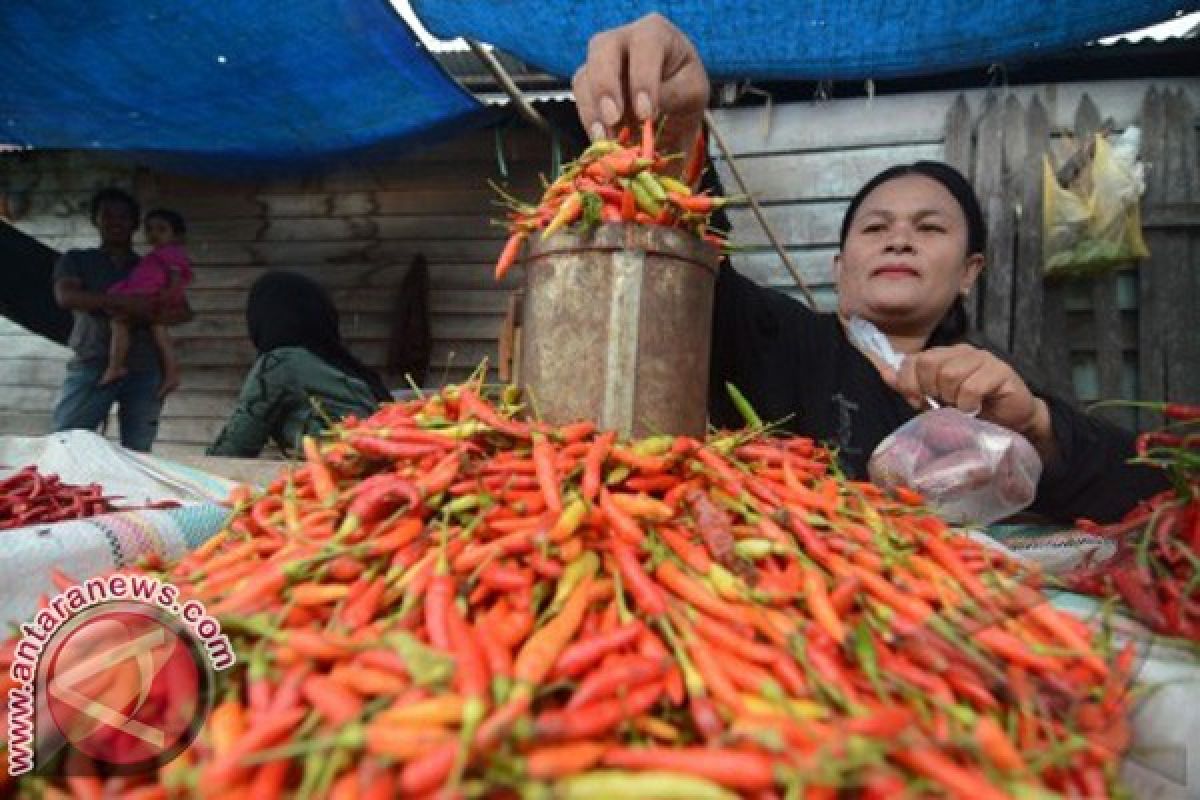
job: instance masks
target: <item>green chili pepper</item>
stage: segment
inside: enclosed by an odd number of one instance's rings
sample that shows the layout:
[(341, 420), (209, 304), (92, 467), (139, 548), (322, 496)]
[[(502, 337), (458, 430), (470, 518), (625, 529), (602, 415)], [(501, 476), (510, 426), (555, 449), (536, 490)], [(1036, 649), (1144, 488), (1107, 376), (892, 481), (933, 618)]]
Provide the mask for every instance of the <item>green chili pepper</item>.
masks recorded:
[(737, 800), (738, 795), (710, 781), (690, 775), (661, 771), (647, 771), (595, 770), (558, 781), (555, 786), (555, 797), (559, 800), (635, 800), (652, 796), (660, 800)]
[(599, 556), (593, 551), (589, 550), (585, 552), (565, 567), (562, 574), (558, 580), (555, 594), (547, 611), (550, 614), (557, 614), (577, 586), (586, 578), (592, 577), (598, 569), (600, 564)]
[(667, 194), (665, 190), (653, 174), (647, 171), (643, 171), (634, 176), (634, 183), (641, 185), (644, 190), (660, 204), (667, 200)]
[(854, 632), (853, 648), (856, 660), (862, 668), (872, 686), (881, 699), (887, 697), (880, 676), (877, 656), (868, 623), (864, 622), (855, 627)]
[(776, 543), (766, 539), (742, 539), (735, 542), (734, 548), (736, 555), (752, 560), (758, 560), (778, 552)]
[(403, 660), (414, 683), (420, 686), (442, 685), (449, 681), (454, 672), (455, 664), (453, 659), (435, 650), (424, 645), (406, 632), (401, 631), (387, 637), (385, 641), (394, 648)]
[(630, 190), (633, 192), (638, 208), (651, 216), (657, 217), (662, 209), (662, 204), (651, 195), (644, 187), (641, 183), (635, 180), (628, 184)]
[(631, 469), (624, 465), (620, 465), (608, 472), (604, 481), (606, 485), (616, 485), (625, 481), (631, 474)]
[(634, 443), (631, 448), (634, 453), (645, 456), (660, 456), (665, 454), (670, 451), (675, 442), (675, 437), (670, 435), (656, 435), (644, 438)]
[(742, 417), (748, 427), (757, 429), (765, 426), (761, 418), (751, 405), (745, 396), (730, 382), (726, 382), (726, 389), (735, 408)]

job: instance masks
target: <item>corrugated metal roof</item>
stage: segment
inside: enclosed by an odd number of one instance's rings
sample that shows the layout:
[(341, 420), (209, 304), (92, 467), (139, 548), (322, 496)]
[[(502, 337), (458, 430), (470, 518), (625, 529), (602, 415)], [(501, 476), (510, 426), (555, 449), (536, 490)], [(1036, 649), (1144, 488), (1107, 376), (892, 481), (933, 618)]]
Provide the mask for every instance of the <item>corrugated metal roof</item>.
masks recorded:
[[(443, 51), (431, 53), (446, 72), (467, 88), (479, 93), (485, 93), (496, 88), (495, 80), (473, 52), (467, 51)], [(516, 58), (495, 48), (492, 52), (517, 85), (524, 89), (543, 88), (549, 87), (562, 88), (568, 84), (556, 77), (531, 68)]]

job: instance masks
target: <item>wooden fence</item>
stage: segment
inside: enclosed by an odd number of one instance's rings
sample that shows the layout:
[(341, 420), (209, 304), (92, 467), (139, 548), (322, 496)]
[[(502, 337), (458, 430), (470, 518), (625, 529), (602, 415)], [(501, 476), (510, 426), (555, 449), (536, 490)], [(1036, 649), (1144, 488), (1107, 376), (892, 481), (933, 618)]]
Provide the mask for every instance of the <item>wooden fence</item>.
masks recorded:
[[(1085, 404), (1103, 399), (1200, 400), (1200, 172), (1197, 168), (1196, 108), (1186, 89), (1150, 87), (1144, 90), (1136, 116), (1117, 120), (1087, 93), (1077, 100), (1069, 125), (1053, 125), (1042, 97), (998, 92), (986, 95), (977, 114), (971, 114), (965, 97), (959, 97), (947, 113), (946, 158), (971, 176), (989, 220), (988, 266), (969, 307), (975, 329), (1025, 363), (1036, 365), (1047, 388)], [(1142, 129), (1141, 155), (1148, 184), (1142, 202), (1143, 225), (1152, 257), (1142, 263), (1130, 263), (1099, 277), (1052, 281), (1043, 280), (1042, 225), (1042, 177), (1044, 153), (1060, 165), (1107, 122), (1117, 130), (1133, 123)], [(1100, 412), (1125, 425), (1143, 427), (1157, 423), (1155, 416), (1121, 408)]]

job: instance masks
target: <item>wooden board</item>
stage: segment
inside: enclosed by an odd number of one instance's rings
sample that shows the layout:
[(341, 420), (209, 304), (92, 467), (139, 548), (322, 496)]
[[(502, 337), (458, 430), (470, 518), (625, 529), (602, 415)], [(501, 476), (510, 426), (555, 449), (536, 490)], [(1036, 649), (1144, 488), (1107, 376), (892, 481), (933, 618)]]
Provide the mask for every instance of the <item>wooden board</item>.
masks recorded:
[(974, 187), (989, 225), (985, 252), (987, 267), (980, 278), (978, 291), (972, 292), (975, 303), (968, 303), (968, 316), (972, 329), (982, 333), (998, 347), (1008, 348), (1008, 316), (993, 306), (1000, 283), (1008, 278), (1005, 266), (998, 262), (998, 256), (1003, 252), (1001, 242), (1004, 235), (1011, 236), (1011, 227), (997, 227), (996, 220), (1004, 215), (1003, 168), (1004, 125), (1004, 107), (999, 95), (991, 95), (986, 98), (976, 124), (976, 137), (973, 163)]
[[(947, 112), (962, 94), (973, 118), (977, 118), (988, 90), (929, 92), (860, 98), (840, 98), (817, 103), (796, 103), (774, 107), (765, 126), (763, 108), (725, 109), (713, 111), (734, 154), (771, 153), (918, 142), (935, 143), (943, 140)], [(1193, 98), (1200, 97), (1200, 77), (1164, 79), (1136, 79), (1116, 81), (1019, 86), (1008, 89), (1025, 105), (1036, 94), (1045, 103), (1052, 128), (1068, 129), (1073, 125), (1073, 115), (1083, 93), (1090, 93), (1097, 105), (1122, 128), (1138, 117), (1144, 92), (1152, 85), (1185, 88)]]
[[(1169, 308), (1163, 309), (1170, 317), (1163, 344), (1166, 369), (1165, 394), (1170, 400), (1193, 403), (1200, 402), (1200, 273), (1196, 260), (1200, 255), (1200, 230), (1173, 228), (1164, 237), (1164, 261), (1174, 266), (1163, 275), (1164, 298), (1169, 299)], [(1181, 90), (1166, 94), (1165, 181), (1162, 203), (1175, 206), (1200, 200), (1200, 168), (1197, 157), (1196, 107)]]
[[(763, 285), (778, 288), (795, 286), (795, 281), (774, 249), (757, 248), (753, 250), (733, 253), (731, 261), (735, 268), (744, 275)], [(789, 248), (787, 252), (807, 285), (811, 288), (833, 285), (832, 262), (838, 248), (829, 246), (814, 248)]]
[[(784, 246), (797, 247), (837, 246), (841, 222), (848, 203), (835, 200), (835, 202), (772, 206), (763, 209), (764, 214)], [(750, 210), (741, 208), (728, 210), (728, 215), (732, 225), (731, 240), (738, 246), (765, 247), (771, 244)]]
[[(849, 199), (874, 175), (890, 166), (922, 160), (937, 160), (943, 156), (941, 144), (906, 144), (838, 151), (760, 154), (736, 157), (736, 163), (750, 191), (760, 202), (772, 204), (810, 200)], [(726, 191), (732, 193), (737, 185), (724, 159), (718, 158), (714, 161), (719, 176)]]
[[(355, 288), (393, 289), (399, 287), (408, 268), (408, 263), (391, 262), (356, 264), (339, 264), (333, 267), (312, 265), (277, 267), (304, 275), (330, 289)], [(520, 272), (516, 269), (498, 283), (492, 276), (493, 263), (442, 263), (434, 262), (429, 264), (432, 297), (489, 290), (504, 290), (519, 283)], [(214, 290), (231, 290), (243, 295), (255, 281), (272, 267), (208, 266), (195, 269), (196, 279), (192, 288), (193, 295)]]
[[(1163, 230), (1147, 234), (1151, 256), (1139, 269), (1139, 307), (1140, 353), (1138, 383), (1139, 399), (1150, 401), (1166, 399), (1166, 367), (1161, 342), (1165, 341), (1169, 300), (1165, 295), (1165, 275), (1172, 267), (1175, 247)], [(1146, 165), (1144, 205), (1151, 208), (1166, 198), (1166, 120), (1165, 97), (1156, 88), (1146, 93), (1142, 114), (1142, 158)], [(1139, 414), (1139, 425), (1144, 427), (1157, 423), (1155, 415)]]
[(1015, 260), (1013, 316), (1018, 325), (1013, 340), (1012, 350), (1019, 363), (1035, 365), (1042, 346), (1042, 327), (1038, 322), (1042, 319), (1044, 302), (1042, 236), (1043, 214), (1042, 182), (1044, 145), (1049, 136), (1049, 122), (1041, 99), (1035, 96), (1030, 101), (1025, 117), (1025, 139), (1026, 149), (1023, 161), (1020, 165), (1018, 198), (1020, 211), (1016, 218), (1019, 232)]

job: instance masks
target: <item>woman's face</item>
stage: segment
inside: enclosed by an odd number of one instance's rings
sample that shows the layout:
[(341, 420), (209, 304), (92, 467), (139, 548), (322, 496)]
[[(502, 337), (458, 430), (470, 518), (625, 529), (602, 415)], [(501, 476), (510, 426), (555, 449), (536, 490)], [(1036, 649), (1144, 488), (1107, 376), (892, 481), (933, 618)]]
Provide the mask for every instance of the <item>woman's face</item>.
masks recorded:
[(871, 321), (887, 333), (931, 332), (959, 295), (968, 292), (984, 263), (980, 254), (967, 255), (967, 225), (964, 213), (952, 194), (936, 180), (912, 173), (888, 181), (875, 188), (863, 201), (852, 220), (843, 249), (835, 259), (835, 273), (839, 294), (839, 312), (846, 317), (857, 315)]

